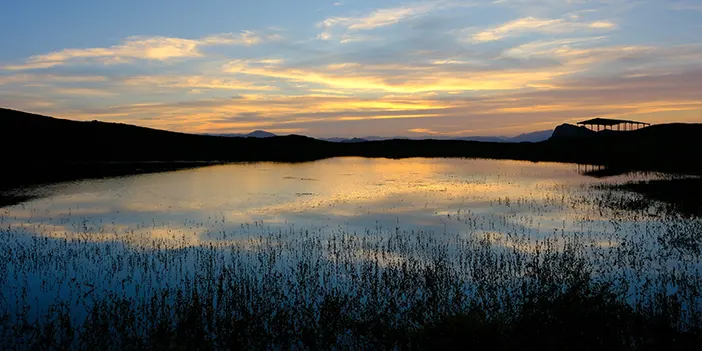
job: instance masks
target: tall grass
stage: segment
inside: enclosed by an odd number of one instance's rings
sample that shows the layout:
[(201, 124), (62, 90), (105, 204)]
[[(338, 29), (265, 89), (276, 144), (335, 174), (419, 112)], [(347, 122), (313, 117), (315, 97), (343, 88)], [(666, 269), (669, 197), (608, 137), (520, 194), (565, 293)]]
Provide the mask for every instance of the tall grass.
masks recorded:
[[(52, 224), (17, 225), (11, 218), (0, 217), (0, 302), (0, 349), (420, 349), (442, 347), (582, 349), (606, 348), (643, 349), (702, 347), (702, 277), (699, 273), (702, 220), (670, 214), (653, 202), (636, 208), (616, 206), (617, 193), (585, 190), (585, 195), (547, 197), (536, 203), (531, 197), (499, 198), (489, 205), (505, 209), (503, 216), (458, 210), (448, 217), (462, 224), (463, 230), (421, 231), (380, 226), (359, 232), (343, 227), (272, 227), (260, 222), (245, 224), (235, 231), (226, 229), (223, 220), (212, 217), (213, 223), (190, 223), (191, 228), (208, 227), (195, 244), (190, 230), (180, 230), (158, 238), (147, 232), (111, 234), (103, 223), (73, 222), (70, 235), (57, 234)], [(562, 208), (573, 208), (579, 216), (563, 218), (561, 224), (534, 232), (534, 213), (558, 212)]]

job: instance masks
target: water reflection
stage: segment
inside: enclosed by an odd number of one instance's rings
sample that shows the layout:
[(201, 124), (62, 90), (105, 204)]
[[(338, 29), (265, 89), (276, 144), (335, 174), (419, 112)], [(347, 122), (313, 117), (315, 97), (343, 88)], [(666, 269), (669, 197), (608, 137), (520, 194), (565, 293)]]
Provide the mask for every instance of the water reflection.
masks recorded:
[[(1, 220), (11, 227), (23, 227), (38, 235), (56, 238), (70, 238), (78, 235), (93, 241), (121, 241), (146, 244), (151, 240), (166, 245), (193, 245), (246, 235), (245, 227), (252, 224), (267, 228), (308, 227), (334, 228), (341, 226), (349, 232), (362, 232), (368, 229), (397, 228), (421, 231), (446, 231), (470, 235), (485, 228), (499, 232), (511, 228), (538, 238), (560, 230), (572, 232), (579, 229), (583, 220), (600, 222), (603, 230), (608, 230), (610, 219), (590, 204), (577, 202), (596, 180), (581, 176), (574, 165), (512, 161), (441, 159), (418, 159), (396, 160), (356, 158), (338, 158), (301, 164), (258, 163), (223, 165), (183, 171), (56, 185), (51, 191), (57, 195), (31, 201), (1, 210)], [(630, 180), (636, 175), (628, 175), (619, 180)]]
[[(482, 242), (519, 255), (536, 253), (546, 243), (560, 247), (573, 240), (593, 253), (589, 263), (603, 274), (649, 269), (670, 268), (692, 273), (699, 265), (699, 247), (689, 234), (702, 227), (697, 219), (674, 219), (653, 204), (644, 211), (616, 211), (606, 206), (608, 191), (591, 185), (655, 179), (655, 175), (622, 174), (604, 180), (581, 175), (576, 165), (509, 161), (450, 159), (395, 159), (338, 158), (302, 164), (259, 163), (224, 165), (181, 171), (57, 185), (50, 189), (53, 195), (0, 210), (0, 232), (5, 238), (2, 249), (12, 250), (9, 263), (0, 264), (0, 273), (5, 273), (2, 295), (8, 302), (19, 296), (28, 301), (56, 302), (84, 296), (87, 284), (104, 293), (113, 292), (135, 296), (167, 286), (177, 286), (184, 276), (197, 275), (203, 263), (202, 250), (208, 250), (209, 260), (227, 262), (236, 254), (238, 261), (256, 265), (258, 249), (275, 247), (291, 256), (310, 243), (331, 263), (339, 259), (339, 251), (324, 248), (333, 241), (346, 239), (349, 250), (342, 257), (375, 262), (381, 266), (394, 266), (410, 260), (429, 263), (439, 249), (455, 259), (452, 264), (460, 265), (469, 244)], [(28, 264), (39, 257), (46, 257), (47, 266)], [(16, 254), (31, 246), (32, 259)], [(614, 261), (631, 252), (627, 261)], [(276, 265), (285, 265), (286, 260), (278, 259)], [(394, 245), (398, 240), (410, 246)]]
[[(57, 186), (56, 195), (1, 210), (4, 220), (16, 225), (39, 223), (44, 224), (42, 235), (71, 235), (70, 223), (86, 223), (91, 227), (117, 235), (150, 227), (158, 238), (168, 229), (177, 231), (197, 227), (191, 242), (196, 243), (204, 239), (202, 234), (214, 230), (235, 230), (241, 224), (262, 222), (269, 226), (344, 225), (355, 231), (378, 226), (393, 227), (399, 222), (406, 228), (429, 230), (440, 228), (459, 230), (470, 216), (490, 215), (497, 216), (537, 212), (540, 229), (547, 231), (554, 228), (551, 224), (575, 213), (566, 209), (564, 198), (572, 185), (592, 182), (573, 171), (573, 165), (481, 160), (429, 159), (391, 160), (354, 158), (340, 158), (302, 164), (257, 163), (216, 166), (184, 171), (93, 181)], [(63, 227), (53, 230), (50, 225)]]

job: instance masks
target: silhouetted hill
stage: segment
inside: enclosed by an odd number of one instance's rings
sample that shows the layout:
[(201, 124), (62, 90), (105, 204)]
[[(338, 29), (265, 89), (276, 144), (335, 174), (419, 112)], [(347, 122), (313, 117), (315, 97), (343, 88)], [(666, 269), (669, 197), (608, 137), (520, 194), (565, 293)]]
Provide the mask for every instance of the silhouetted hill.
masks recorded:
[(257, 130), (253, 132), (246, 135), (246, 137), (264, 138), (275, 137), (276, 135), (272, 133), (260, 130)]
[(576, 160), (581, 163), (610, 165), (615, 168), (628, 167), (667, 170), (700, 174), (702, 170), (702, 124), (690, 124), (675, 123), (654, 125), (633, 131), (621, 132), (615, 131), (582, 133), (574, 137), (567, 137), (560, 133), (557, 138), (557, 133), (545, 143), (547, 148), (540, 153), (558, 160)]
[(333, 155), (323, 147), (327, 142), (301, 136), (286, 136), (262, 138), (224, 137), (187, 134), (116, 123), (97, 122), (83, 122), (60, 119), (4, 109), (0, 109), (0, 130), (3, 136), (4, 144), (13, 146), (0, 155), (0, 160), (11, 163), (37, 165), (42, 164), (160, 161), (164, 162), (179, 161), (251, 161), (264, 160), (297, 161), (316, 159)]
[(342, 142), (349, 143), (353, 143), (366, 142), (367, 140), (360, 138), (352, 138), (350, 139), (349, 139), (341, 141)]
[(334, 137), (332, 138), (322, 138), (321, 140), (338, 143), (354, 143), (370, 141), (368, 139), (353, 137), (355, 138), (346, 138)]
[(322, 140), (334, 142), (357, 142), (372, 141), (395, 140), (459, 140), (468, 141), (491, 142), (539, 142), (549, 139), (553, 133), (552, 129), (522, 134), (515, 137), (491, 136), (470, 136), (464, 137), (442, 136), (420, 136), (410, 137), (402, 136), (388, 137), (370, 136), (358, 138), (323, 138)]
[(245, 134), (239, 133), (228, 133), (212, 134), (213, 133), (205, 134), (204, 135), (212, 136), (231, 137), (246, 137), (263, 138), (274, 137), (277, 135), (276, 134), (261, 130), (257, 130), (250, 133)]
[(513, 138), (509, 138), (505, 141), (512, 142), (539, 142), (547, 140), (554, 134), (554, 130), (542, 130), (544, 131), (539, 131), (521, 134)]
[(489, 142), (505, 142), (504, 138), (500, 137), (492, 136), (471, 136), (469, 137), (462, 137), (454, 138), (446, 137), (436, 138), (438, 137), (431, 138), (427, 138), (425, 139), (446, 140), (459, 140), (466, 141)]
[[(609, 133), (592, 133), (593, 137), (568, 137), (570, 127), (558, 127), (551, 140), (535, 143), (516, 143), (451, 140), (411, 140), (405, 139), (336, 143), (295, 135), (260, 138), (226, 137), (186, 134), (116, 123), (71, 121), (0, 108), (0, 129), (5, 150), (0, 156), (3, 168), (13, 170), (3, 174), (3, 184), (53, 178), (88, 177), (197, 166), (199, 162), (266, 161), (299, 162), (338, 156), (354, 156), (395, 158), (414, 157), (464, 157), (566, 162), (606, 165), (613, 168), (656, 170), (702, 174), (702, 124), (674, 124), (656, 125), (631, 132)], [(576, 135), (589, 134), (579, 129)]]
[(562, 138), (575, 138), (594, 136), (597, 133), (585, 127), (568, 124), (562, 124), (555, 128), (552, 134), (551, 138), (557, 139)]

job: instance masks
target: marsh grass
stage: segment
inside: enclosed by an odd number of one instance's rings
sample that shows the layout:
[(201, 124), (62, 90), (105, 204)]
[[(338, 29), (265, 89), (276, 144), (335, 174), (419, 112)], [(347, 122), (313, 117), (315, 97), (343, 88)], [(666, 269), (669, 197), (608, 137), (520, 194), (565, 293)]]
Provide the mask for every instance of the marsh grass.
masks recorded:
[(687, 216), (691, 216), (702, 217), (702, 178), (688, 177), (678, 177), (670, 179), (660, 179), (637, 182), (632, 182), (616, 186), (615, 189), (624, 190), (638, 193), (647, 198), (659, 201), (678, 213)]
[[(0, 349), (188, 349), (428, 349), (439, 348), (514, 349), (689, 349), (702, 347), (702, 278), (699, 273), (702, 220), (677, 216), (659, 203), (635, 198), (632, 206), (620, 207), (620, 193), (586, 190), (578, 195), (546, 196), (537, 201), (532, 197), (499, 198), (488, 205), (505, 210), (500, 216), (461, 211), (447, 216), (463, 225), (462, 232), (405, 230), (399, 222), (394, 228), (378, 227), (359, 232), (344, 228), (272, 228), (260, 222), (242, 225), (240, 232), (227, 231), (221, 223), (189, 223), (189, 228), (163, 239), (146, 234), (107, 233), (102, 224), (76, 220), (70, 235), (56, 235), (49, 224), (18, 226), (0, 215), (0, 277), (2, 305), (0, 312)], [(547, 214), (571, 207), (580, 215), (545, 233), (531, 231), (519, 223), (528, 222), (534, 228), (533, 218), (521, 211), (526, 208), (532, 214)], [(205, 237), (211, 239), (193, 244), (189, 230), (208, 227)]]

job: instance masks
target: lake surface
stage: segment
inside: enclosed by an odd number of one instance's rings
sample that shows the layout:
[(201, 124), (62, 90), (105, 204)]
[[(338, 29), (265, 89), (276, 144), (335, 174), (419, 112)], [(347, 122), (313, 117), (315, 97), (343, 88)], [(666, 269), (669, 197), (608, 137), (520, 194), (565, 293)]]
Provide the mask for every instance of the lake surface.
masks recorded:
[[(634, 302), (647, 280), (656, 278), (667, 294), (680, 290), (674, 279), (686, 278), (693, 284), (699, 284), (701, 219), (676, 216), (659, 203), (644, 200), (640, 195), (602, 189), (595, 186), (661, 178), (659, 174), (634, 174), (598, 179), (580, 174), (578, 165), (513, 161), (457, 159), (402, 159), (338, 158), (299, 164), (257, 163), (223, 165), (181, 171), (59, 184), (26, 191), (43, 197), (0, 210), (0, 286), (5, 313), (24, 313), (31, 316), (45, 313), (51, 304), (67, 303), (79, 320), (92, 301), (102, 296), (115, 295), (138, 299), (226, 268), (237, 267), (256, 276), (269, 259), (268, 267), (279, 271), (281, 277), (297, 274), (301, 257), (325, 261), (320, 285), (353, 289), (348, 262), (370, 263), (382, 267), (435, 264), (435, 256), (445, 258), (469, 288), (479, 269), (488, 269), (489, 262), (467, 264), (481, 245), (495, 254), (512, 255), (516, 261), (550, 250), (556, 252), (575, 247), (597, 277), (627, 276)], [(521, 276), (520, 269), (489, 273), (505, 282)]]
[[(27, 190), (47, 197), (0, 210), (3, 222), (14, 227), (35, 227), (37, 234), (71, 238), (77, 233), (89, 234), (95, 241), (113, 233), (120, 240), (143, 232), (145, 239), (170, 240), (168, 232), (184, 234), (188, 244), (198, 244), (217, 240), (217, 231), (237, 232), (243, 224), (280, 228), (295, 227), (335, 228), (340, 226), (349, 230), (401, 227), (405, 229), (436, 231), (465, 231), (465, 221), (480, 216), (487, 218), (509, 218), (509, 224), (520, 224), (521, 215), (528, 215), (531, 229), (537, 234), (562, 229), (564, 220), (569, 224), (584, 219), (609, 221), (593, 213), (574, 208), (565, 200), (591, 190), (586, 187), (603, 181), (578, 174), (578, 165), (513, 161), (446, 159), (411, 159), (399, 160), (352, 158), (338, 158), (297, 164), (255, 163), (215, 166), (190, 170), (69, 183)], [(606, 178), (606, 183), (656, 178), (655, 176), (630, 175)], [(180, 234), (175, 244), (183, 244)]]

